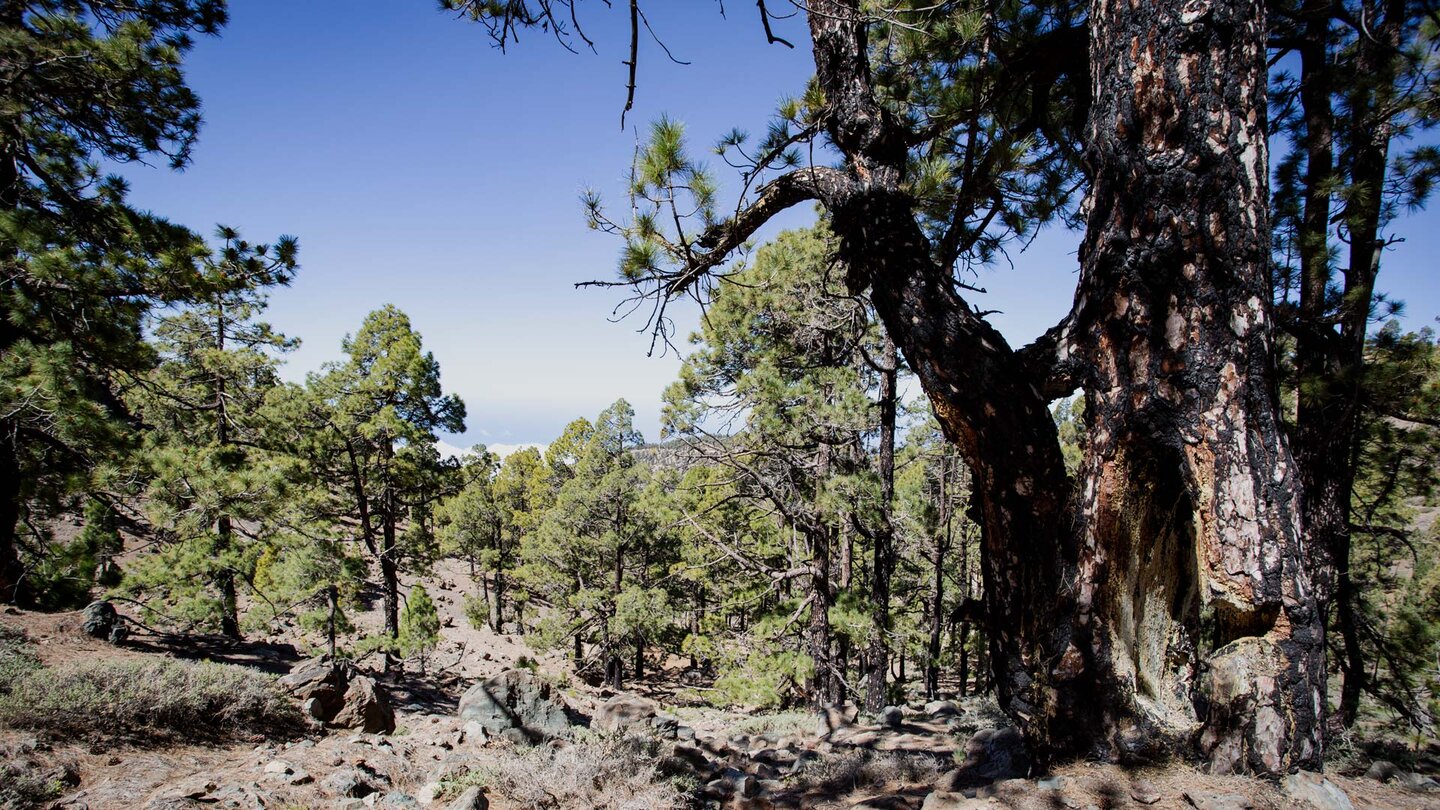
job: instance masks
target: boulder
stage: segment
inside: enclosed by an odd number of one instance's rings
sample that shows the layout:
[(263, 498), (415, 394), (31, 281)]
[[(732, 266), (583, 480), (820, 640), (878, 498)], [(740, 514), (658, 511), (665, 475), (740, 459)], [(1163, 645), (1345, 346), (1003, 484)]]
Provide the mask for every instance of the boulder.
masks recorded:
[(116, 627), (120, 626), (121, 620), (119, 614), (110, 602), (103, 600), (99, 600), (89, 604), (83, 611), (81, 627), (84, 632), (92, 637), (109, 640)]
[(1321, 775), (1313, 772), (1301, 771), (1284, 778), (1282, 785), (1285, 794), (1298, 805), (1316, 810), (1354, 810), (1354, 806), (1347, 795), (1335, 784)]
[(333, 725), (344, 728), (355, 728), (367, 733), (391, 733), (395, 730), (396, 724), (394, 712), (383, 692), (378, 688), (374, 679), (366, 676), (355, 676), (350, 681), (343, 695), (342, 708), (330, 721)]
[(636, 726), (647, 725), (658, 717), (658, 705), (655, 701), (632, 695), (620, 694), (611, 698), (599, 707), (592, 718), (592, 727), (602, 731), (615, 732), (631, 729)]
[(1418, 773), (1408, 772), (1402, 772), (1398, 777), (1399, 783), (1409, 790), (1416, 791), (1433, 791), (1440, 790), (1440, 782), (1430, 777)]
[(878, 718), (879, 725), (891, 728), (896, 728), (904, 724), (904, 713), (902, 708), (898, 706), (887, 706), (882, 709)]
[(1395, 778), (1401, 774), (1400, 769), (1394, 764), (1385, 760), (1376, 760), (1365, 773), (1365, 777), (1383, 783)]
[(571, 723), (566, 705), (550, 684), (525, 670), (512, 669), (471, 687), (461, 698), (458, 711), (460, 720), (477, 722), (488, 736), (501, 736), (506, 729), (517, 729), (522, 737), (530, 742), (567, 736)]
[(1029, 759), (1021, 733), (1012, 726), (982, 730), (976, 733), (967, 744), (965, 750), (966, 758), (960, 769), (973, 777), (988, 781), (1025, 776), (1029, 768)]
[(316, 720), (327, 722), (342, 710), (350, 673), (350, 667), (320, 657), (301, 662), (286, 675), (278, 680), (279, 686), (302, 703), (305, 712)]
[(924, 707), (924, 712), (929, 716), (936, 719), (959, 716), (960, 712), (958, 707), (953, 701), (945, 700), (928, 702)]

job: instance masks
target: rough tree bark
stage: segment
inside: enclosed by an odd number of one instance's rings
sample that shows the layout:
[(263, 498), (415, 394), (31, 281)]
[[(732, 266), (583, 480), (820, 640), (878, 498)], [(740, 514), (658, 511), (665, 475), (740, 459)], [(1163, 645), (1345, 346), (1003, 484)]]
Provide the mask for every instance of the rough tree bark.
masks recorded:
[(1091, 8), (1093, 99), (1087, 156), (1094, 180), (1071, 343), (1086, 363), (1088, 449), (1080, 472), (1081, 536), (1078, 617), (1114, 752), (1147, 757), (1157, 746), (1174, 747), (1201, 729), (1201, 748), (1214, 770), (1272, 773), (1319, 764), (1324, 696), (1323, 634), (1299, 527), (1300, 486), (1285, 442), (1272, 385), (1268, 280), (1269, 247), (1263, 8), (1245, 0), (1214, 0), (1202, 5), (1174, 0), (1139, 8), (1096, 1)]

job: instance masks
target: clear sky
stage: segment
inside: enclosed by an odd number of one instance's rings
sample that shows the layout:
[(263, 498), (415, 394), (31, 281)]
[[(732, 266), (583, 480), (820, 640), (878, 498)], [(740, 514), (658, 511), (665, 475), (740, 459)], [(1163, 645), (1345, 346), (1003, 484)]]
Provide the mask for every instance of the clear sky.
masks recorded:
[[(668, 0), (647, 5), (651, 24), (683, 65), (672, 64), (651, 40), (641, 50), (637, 106), (621, 131), (627, 17), (596, 2), (581, 5), (582, 21), (600, 53), (568, 54), (546, 35), (531, 32), (505, 54), (493, 49), (484, 29), (436, 10), (432, 0), (234, 0), (231, 23), (219, 37), (200, 40), (188, 61), (190, 82), (203, 99), (206, 121), (191, 167), (179, 174), (160, 167), (125, 167), (135, 203), (202, 231), (224, 222), (259, 242), (285, 232), (300, 238), (302, 267), (293, 286), (274, 292), (269, 319), (304, 344), (290, 359), (287, 376), (297, 379), (339, 355), (340, 342), (374, 308), (390, 302), (407, 312), (440, 363), (445, 386), (467, 402), (469, 431), (451, 444), (548, 442), (575, 416), (593, 416), (619, 396), (630, 400), (646, 439), (658, 438), (659, 393), (676, 376), (677, 357), (646, 357), (649, 341), (638, 319), (613, 324), (608, 318), (621, 296), (615, 291), (573, 289), (574, 282), (613, 276), (618, 246), (613, 238), (586, 230), (578, 196), (592, 186), (618, 205), (639, 129), (664, 112), (686, 123), (696, 155), (733, 127), (761, 133), (778, 98), (801, 90), (812, 69), (801, 18), (778, 21), (777, 33), (796, 42), (797, 50), (766, 44), (752, 3), (731, 0), (723, 19), (714, 0)], [(976, 300), (1014, 344), (1028, 341), (1065, 314), (1073, 291), (1078, 235), (1051, 229), (1027, 251), (980, 280), (991, 293)], [(1410, 239), (1387, 255), (1381, 285), (1409, 303), (1408, 327), (1419, 328), (1440, 314), (1440, 291), (1429, 273), (1440, 248), (1440, 217), (1424, 212), (1399, 228)], [(801, 225), (814, 217), (808, 209), (789, 214), (781, 225)], [(694, 310), (683, 310), (678, 324), (682, 335), (694, 326)]]

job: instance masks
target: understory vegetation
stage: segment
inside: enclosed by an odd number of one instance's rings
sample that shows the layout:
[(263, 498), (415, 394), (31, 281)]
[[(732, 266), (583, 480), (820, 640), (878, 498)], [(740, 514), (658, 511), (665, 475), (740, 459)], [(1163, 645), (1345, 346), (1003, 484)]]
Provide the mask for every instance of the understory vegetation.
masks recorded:
[(443, 782), (445, 797), (454, 796), (473, 785), (484, 787), (523, 807), (545, 807), (557, 810), (584, 810), (588, 808), (611, 808), (615, 810), (677, 810), (689, 806), (689, 797), (694, 788), (693, 776), (667, 775), (659, 772), (659, 747), (654, 739), (617, 735), (594, 735), (558, 749), (546, 746), (517, 748), (505, 755), (489, 759), (482, 768), (465, 772)]
[(62, 736), (121, 735), (142, 732), (201, 738), (292, 730), (300, 724), (295, 704), (277, 688), (274, 677), (244, 667), (204, 662), (188, 662), (162, 658), (126, 659), (98, 659), (89, 657), (44, 667), (28, 649), (22, 636), (9, 630), (0, 643), (0, 724)]

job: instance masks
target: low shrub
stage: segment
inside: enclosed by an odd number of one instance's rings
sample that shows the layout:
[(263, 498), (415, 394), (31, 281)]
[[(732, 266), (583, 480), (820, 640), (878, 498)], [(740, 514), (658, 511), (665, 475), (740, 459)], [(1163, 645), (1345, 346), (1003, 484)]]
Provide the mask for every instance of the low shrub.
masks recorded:
[(81, 661), (19, 671), (0, 687), (0, 723), (19, 728), (39, 729), (63, 735), (141, 731), (166, 731), (193, 738), (290, 727), (298, 721), (298, 713), (290, 700), (279, 692), (273, 676), (236, 666), (158, 659)]
[(694, 785), (664, 776), (656, 768), (660, 757), (656, 741), (635, 737), (591, 736), (559, 749), (546, 746), (501, 750), (495, 758), (455, 780), (456, 794), (464, 789), (461, 785), (479, 784), (523, 807), (544, 807), (556, 810), (678, 810), (688, 806), (687, 797)]
[(464, 597), (462, 604), (462, 610), (468, 622), (473, 629), (484, 630), (488, 628), (490, 612), (489, 604), (483, 596), (471, 594)]
[(806, 765), (796, 779), (799, 787), (833, 796), (841, 796), (856, 791), (884, 788), (900, 785), (929, 785), (934, 783), (945, 769), (943, 761), (934, 755), (921, 753), (879, 752), (867, 749), (854, 749), (827, 756)]
[(0, 695), (6, 694), (11, 684), (30, 672), (41, 667), (40, 661), (29, 648), (29, 642), (23, 631), (0, 622)]
[(818, 722), (816, 713), (809, 711), (784, 711), (762, 713), (749, 716), (738, 721), (735, 726), (736, 732), (749, 735), (800, 736), (813, 732)]
[(0, 810), (24, 810), (45, 806), (61, 796), (66, 786), (53, 772), (45, 771), (26, 761), (0, 761)]

